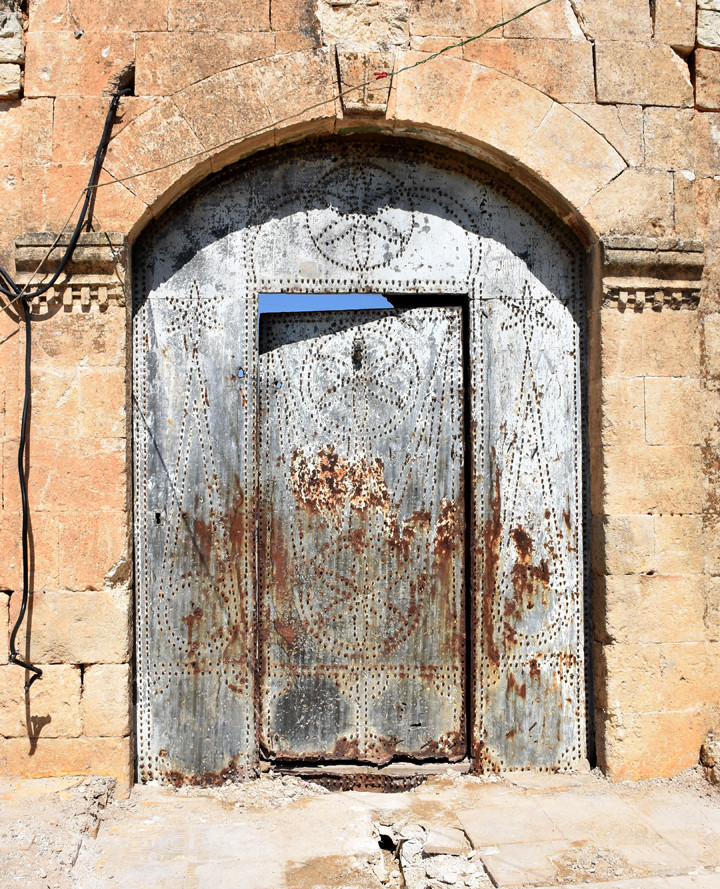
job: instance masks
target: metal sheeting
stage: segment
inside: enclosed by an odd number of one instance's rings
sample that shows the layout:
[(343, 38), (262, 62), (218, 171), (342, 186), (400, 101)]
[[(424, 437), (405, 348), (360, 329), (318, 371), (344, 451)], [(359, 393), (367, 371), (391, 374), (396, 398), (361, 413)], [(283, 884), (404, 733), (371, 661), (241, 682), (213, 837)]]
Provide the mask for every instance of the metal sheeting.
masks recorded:
[(459, 759), (465, 755), (465, 694), (463, 416), (461, 311), (459, 307), (293, 314), (260, 318), (260, 555), (262, 721), (264, 746), (280, 758), (387, 762), (394, 756)]
[(571, 310), (534, 283), (526, 281), (499, 298), (484, 303), (481, 326), (486, 373), (479, 396), (483, 403), (482, 473), (484, 497), (478, 503), (477, 571), (482, 591), (478, 636), (481, 670), (477, 759), (487, 769), (571, 767), (585, 752), (584, 676), (582, 669), (583, 637), (583, 600), (580, 383), (577, 357), (580, 352), (579, 325)]
[[(134, 251), (134, 312), (135, 519), (138, 663), (138, 760), (141, 779), (208, 781), (219, 775), (252, 773), (260, 740), (254, 722), (256, 628), (253, 499), (258, 477), (255, 452), (256, 293), (260, 292), (366, 292), (459, 294), (469, 302), (470, 417), (467, 458), (471, 463), (471, 577), (467, 577), (474, 659), (466, 684), (472, 722), (470, 746), (479, 768), (570, 767), (585, 755), (584, 505), (582, 496), (584, 315), (581, 254), (572, 236), (559, 228), (533, 200), (471, 161), (422, 145), (330, 139), (251, 159), (202, 183), (145, 232)], [(302, 695), (292, 712), (302, 719)], [(319, 449), (305, 456), (318, 462)]]
[(247, 373), (251, 366), (243, 335), (246, 305), (237, 299), (202, 300), (196, 285), (189, 293), (168, 299), (147, 299), (135, 316), (135, 449), (137, 580), (139, 599), (137, 630), (139, 741), (139, 772), (142, 779), (160, 778), (173, 782), (217, 783), (248, 773), (256, 741), (252, 703), (254, 614), (248, 588), (252, 582), (254, 559), (252, 488), (247, 486), (248, 420), (244, 401), (248, 378), (238, 376), (239, 367)]

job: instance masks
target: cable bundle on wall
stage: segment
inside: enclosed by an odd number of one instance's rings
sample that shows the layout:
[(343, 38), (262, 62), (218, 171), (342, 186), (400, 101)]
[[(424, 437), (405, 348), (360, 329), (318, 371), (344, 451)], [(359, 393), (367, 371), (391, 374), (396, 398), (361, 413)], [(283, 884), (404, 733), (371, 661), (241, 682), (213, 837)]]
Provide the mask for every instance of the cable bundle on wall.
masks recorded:
[[(79, 239), (95, 194), (95, 188), (106, 152), (115, 113), (121, 99), (130, 90), (119, 90), (113, 95), (107, 114), (101, 138), (96, 152), (89, 182), (85, 190), (85, 197), (78, 221), (59, 265), (49, 281), (32, 291), (27, 290), (28, 284), (21, 289), (6, 270), (0, 266), (0, 293), (10, 300), (10, 305), (20, 302), (23, 307), (25, 334), (24, 392), (18, 459), (18, 471), (22, 509), (22, 600), (19, 612), (11, 632), (9, 643), (9, 662), (18, 665), (32, 674), (25, 682), (26, 694), (33, 682), (42, 676), (42, 670), (28, 661), (20, 657), (17, 648), (17, 636), (26, 614), (29, 600), (31, 595), (29, 577), (29, 512), (25, 466), (31, 390), (31, 300), (47, 291), (52, 287), (69, 263)], [(59, 240), (59, 236), (48, 252), (48, 257)]]

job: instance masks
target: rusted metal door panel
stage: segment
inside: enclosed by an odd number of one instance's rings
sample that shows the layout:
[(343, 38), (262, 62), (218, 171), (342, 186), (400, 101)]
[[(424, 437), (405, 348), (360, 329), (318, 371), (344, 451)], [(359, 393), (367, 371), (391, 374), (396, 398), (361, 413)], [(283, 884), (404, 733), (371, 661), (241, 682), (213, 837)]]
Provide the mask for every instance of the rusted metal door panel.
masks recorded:
[(250, 773), (257, 754), (253, 714), (254, 616), (248, 588), (253, 569), (253, 505), (248, 496), (248, 459), (253, 457), (247, 440), (248, 380), (253, 366), (244, 335), (247, 309), (253, 318), (255, 304), (228, 298), (202, 299), (196, 282), (184, 286), (183, 281), (167, 284), (162, 295), (136, 301), (134, 324), (135, 515), (138, 604), (138, 753), (140, 778), (209, 784)]
[(485, 474), (482, 531), (482, 665), (480, 758), (488, 768), (569, 768), (585, 754), (584, 719), (582, 490), (580, 323), (578, 304), (555, 296), (528, 273), (518, 280), (508, 275), (503, 295), (474, 306), (483, 342), (485, 376), (483, 384), (484, 441), (480, 443)]
[(424, 308), (264, 316), (261, 322), (260, 391), (260, 551), (262, 730), (264, 745), (280, 758), (388, 761), (394, 756), (458, 759), (465, 755), (463, 409), (460, 308)]

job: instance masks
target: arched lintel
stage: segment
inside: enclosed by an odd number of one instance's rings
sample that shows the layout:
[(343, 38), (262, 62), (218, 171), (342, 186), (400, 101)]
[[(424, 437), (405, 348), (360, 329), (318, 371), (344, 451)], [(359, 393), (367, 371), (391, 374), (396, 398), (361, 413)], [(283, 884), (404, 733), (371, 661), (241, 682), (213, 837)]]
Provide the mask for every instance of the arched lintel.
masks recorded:
[[(396, 75), (385, 117), (343, 117), (338, 98), (334, 54), (328, 50), (314, 50), (258, 61), (220, 72), (156, 103), (125, 126), (111, 142), (105, 166), (136, 197), (129, 205), (124, 228), (132, 242), (152, 218), (160, 216), (171, 203), (207, 176), (257, 151), (323, 134), (356, 135), (359, 131), (422, 140), (456, 149), (505, 172), (539, 198), (551, 212), (573, 230), (588, 250), (596, 244), (603, 222), (592, 212), (591, 200), (626, 168), (626, 163), (605, 138), (574, 113), (523, 82), (470, 61), (444, 56)], [(423, 58), (419, 53), (400, 53), (396, 61), (396, 71)], [(156, 172), (135, 176), (150, 169)]]

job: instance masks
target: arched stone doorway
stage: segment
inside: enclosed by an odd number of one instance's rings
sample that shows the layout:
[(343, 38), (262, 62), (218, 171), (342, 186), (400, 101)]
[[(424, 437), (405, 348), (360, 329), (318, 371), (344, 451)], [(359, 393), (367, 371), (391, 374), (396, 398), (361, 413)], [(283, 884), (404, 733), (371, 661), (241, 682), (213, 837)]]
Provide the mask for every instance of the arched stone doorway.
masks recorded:
[[(328, 759), (381, 762), (377, 743), (351, 744), (360, 737), (394, 739), (389, 756), (448, 759), (469, 756), (477, 769), (568, 768), (587, 755), (583, 464), (585, 319), (581, 248), (529, 195), (467, 158), (400, 141), (325, 140), (255, 157), (199, 185), (141, 235), (134, 254), (135, 539), (137, 576), (138, 770), (140, 779), (214, 780), (254, 771), (261, 748), (297, 759), (315, 752), (278, 731), (291, 711), (317, 735)], [(462, 380), (465, 363), (464, 463), (444, 452), (438, 440), (423, 451), (426, 467), (412, 478), (430, 527), (423, 539), (426, 550), (438, 539), (443, 502), (456, 502), (464, 485), (467, 508), (449, 512), (451, 566), (408, 637), (401, 658), (367, 659), (362, 632), (355, 647), (342, 643), (349, 615), (372, 584), (352, 584), (346, 575), (334, 582), (342, 606), (320, 635), (298, 605), (289, 644), (257, 557), (258, 490), (268, 502), (257, 449), (262, 365), (258, 358), (257, 297), (262, 292), (384, 293), (405, 301), (457, 306), (458, 351), (437, 344), (454, 324), (447, 314), (423, 319), (399, 308), (365, 336), (380, 319), (359, 319), (346, 338), (344, 363), (361, 362), (386, 340), (395, 344), (381, 363), (401, 417), (413, 414), (405, 442), (428, 439), (417, 416), (443, 394), (430, 386), (422, 399), (409, 383), (420, 351)], [(321, 476), (320, 453), (334, 443), (336, 459), (351, 460), (352, 445), (305, 433), (321, 406), (316, 398), (294, 400), (296, 415), (276, 414), (275, 425), (294, 422), (304, 437), (291, 439), (286, 468), (297, 453)], [(427, 571), (413, 557), (406, 579), (386, 588), (406, 606), (420, 575), (437, 574), (438, 560), (427, 553)], [(393, 517), (386, 535), (406, 530), (412, 511), (381, 471)], [(308, 714), (308, 692), (324, 668), (336, 705), (319, 696), (315, 716)], [(390, 621), (387, 595), (374, 627), (375, 640), (393, 636), (382, 620)], [(418, 696), (431, 724), (412, 736)], [(375, 449), (388, 446), (387, 423), (367, 437)], [(294, 341), (348, 333), (347, 329), (317, 330)], [(377, 456), (386, 467), (390, 454), (367, 452), (363, 477)], [(439, 459), (447, 488), (422, 483), (436, 477)], [(327, 601), (319, 598), (310, 613), (327, 616)], [(296, 586), (309, 576), (290, 564)], [(278, 553), (264, 544), (264, 565)], [(382, 682), (358, 682), (358, 675), (382, 677)], [(423, 641), (430, 635), (436, 643), (429, 655)], [(343, 518), (349, 521), (353, 504), (344, 503)], [(311, 347), (302, 360), (317, 362)]]

